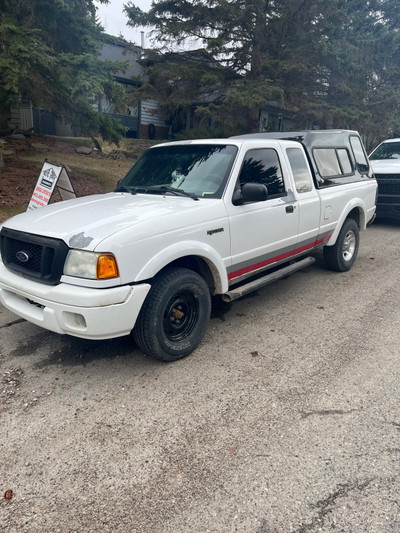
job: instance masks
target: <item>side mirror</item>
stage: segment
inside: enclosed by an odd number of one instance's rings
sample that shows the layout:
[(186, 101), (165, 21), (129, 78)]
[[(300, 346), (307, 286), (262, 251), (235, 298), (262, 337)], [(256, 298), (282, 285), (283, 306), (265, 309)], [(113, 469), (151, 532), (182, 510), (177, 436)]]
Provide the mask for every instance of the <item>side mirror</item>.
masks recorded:
[(251, 203), (263, 201), (267, 200), (268, 196), (268, 190), (266, 186), (262, 184), (256, 183), (244, 183), (240, 190), (235, 191), (231, 202), (235, 205), (241, 205), (245, 203)]
[(372, 177), (370, 176), (371, 172), (370, 168), (367, 164), (357, 163), (356, 164), (357, 169), (361, 175), (367, 175), (368, 177)]

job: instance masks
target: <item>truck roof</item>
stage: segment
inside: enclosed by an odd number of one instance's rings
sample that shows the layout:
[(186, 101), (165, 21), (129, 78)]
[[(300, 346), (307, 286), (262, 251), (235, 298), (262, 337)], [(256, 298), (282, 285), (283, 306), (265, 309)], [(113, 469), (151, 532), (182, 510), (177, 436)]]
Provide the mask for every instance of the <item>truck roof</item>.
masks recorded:
[[(235, 139), (252, 140), (289, 140), (298, 142), (303, 146), (308, 157), (316, 179), (316, 186), (319, 187), (321, 183), (330, 184), (337, 182), (335, 177), (323, 178), (315, 161), (314, 150), (323, 148), (330, 149), (346, 148), (354, 170), (358, 174), (362, 166), (368, 167), (362, 171), (369, 170), (366, 153), (364, 153), (366, 165), (357, 163), (351, 143), (351, 137), (357, 137), (363, 146), (358, 132), (354, 130), (347, 130), (337, 129), (333, 130), (308, 130), (277, 132), (266, 132), (249, 134), (233, 137)], [(349, 177), (339, 177), (342, 184), (346, 179), (350, 181), (354, 178), (349, 175)]]
[(327, 146), (331, 147), (336, 146), (348, 146), (349, 135), (354, 135), (359, 136), (358, 132), (354, 130), (338, 130), (308, 130), (272, 132), (265, 132), (242, 135), (231, 137), (235, 139), (265, 139), (288, 140), (296, 141), (302, 144), (307, 148), (314, 146)]

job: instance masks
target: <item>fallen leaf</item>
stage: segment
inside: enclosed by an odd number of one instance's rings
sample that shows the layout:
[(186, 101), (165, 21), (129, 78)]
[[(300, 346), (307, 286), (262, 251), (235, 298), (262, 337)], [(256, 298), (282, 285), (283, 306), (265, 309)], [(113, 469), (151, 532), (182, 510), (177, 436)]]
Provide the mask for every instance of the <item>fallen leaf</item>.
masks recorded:
[(237, 316), (245, 316), (248, 314), (244, 313), (237, 313)]
[(318, 309), (322, 309), (323, 311), (324, 307), (325, 306), (322, 306), (318, 305), (317, 308)]
[(261, 355), (260, 352), (256, 351), (252, 351), (251, 354), (253, 357), (256, 357)]
[(238, 446), (231, 446), (233, 447), (229, 448), (229, 452), (231, 452), (231, 453), (235, 451), (236, 451), (237, 447)]
[(4, 495), (4, 499), (7, 500), (11, 500), (13, 497), (13, 490), (9, 489), (5, 491)]

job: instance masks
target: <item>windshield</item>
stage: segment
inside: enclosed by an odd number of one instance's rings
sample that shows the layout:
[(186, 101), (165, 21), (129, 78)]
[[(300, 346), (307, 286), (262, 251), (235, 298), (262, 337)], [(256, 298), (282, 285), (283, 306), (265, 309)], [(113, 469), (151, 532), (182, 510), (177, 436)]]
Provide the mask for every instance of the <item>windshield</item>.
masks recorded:
[(369, 158), (371, 160), (396, 159), (400, 159), (400, 142), (389, 142), (387, 143), (383, 143), (376, 148), (372, 153)]
[(237, 149), (234, 145), (205, 144), (201, 145), (192, 144), (190, 145), (175, 145), (156, 147), (147, 151), (130, 170), (121, 181), (117, 190), (128, 190), (135, 192), (192, 195), (198, 197), (221, 198)]

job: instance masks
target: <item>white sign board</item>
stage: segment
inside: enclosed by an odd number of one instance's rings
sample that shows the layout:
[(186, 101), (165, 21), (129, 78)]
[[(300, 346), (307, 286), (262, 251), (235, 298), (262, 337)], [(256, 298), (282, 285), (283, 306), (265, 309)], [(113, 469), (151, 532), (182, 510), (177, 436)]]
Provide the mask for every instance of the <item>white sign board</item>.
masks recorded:
[(46, 160), (44, 163), (34, 190), (30, 201), (27, 210), (35, 209), (46, 206), (49, 202), (52, 195), (56, 187), (60, 194), (62, 201), (76, 197), (76, 195), (65, 167), (56, 163), (51, 163)]

